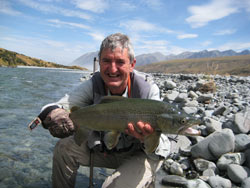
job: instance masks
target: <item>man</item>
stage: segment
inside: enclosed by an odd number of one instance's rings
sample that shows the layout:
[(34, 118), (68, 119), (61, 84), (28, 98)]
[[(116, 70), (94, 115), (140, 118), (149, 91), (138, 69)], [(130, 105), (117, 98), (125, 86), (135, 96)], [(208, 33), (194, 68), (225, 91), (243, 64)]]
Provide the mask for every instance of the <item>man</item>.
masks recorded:
[(54, 104), (50, 104), (44, 107), (42, 113), (42, 122), (44, 127), (48, 129), (53, 136), (61, 138), (56, 145), (54, 150), (52, 179), (53, 187), (61, 188), (74, 187), (77, 170), (80, 165), (89, 166), (90, 149), (94, 149), (94, 166), (99, 167), (103, 167), (117, 169), (114, 173), (104, 181), (102, 187), (128, 188), (143, 187), (148, 187), (153, 180), (156, 172), (162, 164), (162, 160), (168, 156), (170, 151), (170, 143), (168, 139), (165, 135), (161, 134), (159, 145), (153, 153), (147, 155), (143, 150), (143, 138), (153, 133), (154, 131), (150, 124), (140, 121), (135, 124), (129, 123), (125, 134), (121, 134), (118, 144), (111, 150), (107, 149), (103, 140), (105, 132), (92, 131), (87, 139), (79, 146), (75, 143), (73, 138), (74, 126), (69, 117), (69, 109), (73, 106), (77, 106), (81, 107), (99, 103), (102, 97), (106, 95), (119, 95), (125, 97), (144, 98), (160, 100), (159, 89), (147, 76), (134, 70), (136, 62), (132, 45), (129, 39), (126, 35), (119, 33), (111, 35), (104, 39), (101, 45), (99, 53), (99, 58), (100, 72), (95, 73), (91, 79), (84, 82), (76, 89)]

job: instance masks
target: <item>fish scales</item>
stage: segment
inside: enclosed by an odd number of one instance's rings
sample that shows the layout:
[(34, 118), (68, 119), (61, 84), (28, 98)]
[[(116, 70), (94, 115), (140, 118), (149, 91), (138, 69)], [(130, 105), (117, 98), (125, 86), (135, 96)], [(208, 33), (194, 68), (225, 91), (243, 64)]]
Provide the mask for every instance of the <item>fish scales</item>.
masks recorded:
[[(70, 113), (70, 117), (76, 127), (75, 140), (79, 145), (86, 135), (86, 131), (90, 129), (98, 131), (105, 131), (122, 132), (126, 129), (129, 122), (136, 124), (139, 121), (148, 122), (154, 129), (164, 133), (173, 134), (177, 134), (182, 133), (181, 131), (195, 124), (199, 124), (201, 122), (193, 117), (178, 109), (172, 105), (161, 101), (152, 100), (148, 99), (136, 99), (113, 96), (111, 97), (104, 97), (100, 104), (91, 105), (86, 107), (81, 108)], [(158, 143), (154, 143), (152, 147), (150, 143), (148, 143), (149, 147), (148, 151), (151, 151)], [(147, 138), (149, 142), (157, 140), (158, 139), (152, 138)], [(109, 134), (118, 136), (120, 134)], [(151, 136), (153, 137), (158, 136), (159, 134)], [(113, 147), (114, 143), (109, 144)], [(113, 138), (109, 140), (118, 140)]]

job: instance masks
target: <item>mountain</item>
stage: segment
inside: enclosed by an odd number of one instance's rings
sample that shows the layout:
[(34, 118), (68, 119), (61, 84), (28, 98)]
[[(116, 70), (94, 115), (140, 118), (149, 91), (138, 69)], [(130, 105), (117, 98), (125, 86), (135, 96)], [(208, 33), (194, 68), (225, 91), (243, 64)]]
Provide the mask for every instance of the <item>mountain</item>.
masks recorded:
[(203, 74), (212, 75), (216, 74), (223, 75), (231, 75), (246, 76), (250, 76), (250, 55), (238, 55), (236, 56), (215, 57), (205, 58), (183, 59), (168, 60), (150, 64), (145, 65), (136, 67), (136, 71), (137, 70), (144, 72), (152, 73), (153, 72), (157, 73), (178, 74), (182, 73), (189, 74)]
[[(193, 59), (206, 58), (221, 57), (230, 56), (245, 55), (249, 55), (250, 53), (250, 51), (249, 50), (245, 50), (241, 52), (238, 53), (232, 50), (221, 51), (217, 50), (207, 51), (209, 50), (202, 50), (204, 51), (196, 52), (184, 52), (177, 55), (173, 55), (173, 54), (167, 56), (166, 55), (164, 60), (164, 56), (164, 55), (158, 52), (158, 53), (146, 54), (142, 55), (141, 54), (139, 59), (137, 59), (137, 62), (136, 66), (140, 66), (153, 63), (167, 60), (184, 59)], [(159, 58), (161, 59), (156, 61), (157, 57), (161, 57)], [(136, 58), (138, 57), (137, 55)], [(155, 55), (157, 54), (157, 56)]]
[(149, 64), (149, 63), (162, 61), (166, 59), (166, 56), (159, 52), (154, 52), (156, 53), (144, 54), (136, 56), (137, 65), (142, 65)]
[(84, 54), (83, 55), (79, 57), (71, 63), (69, 64), (72, 65), (76, 65), (84, 67), (90, 70), (93, 70), (93, 62), (95, 57), (98, 58), (98, 51), (94, 52), (91, 52)]
[(1, 48), (0, 49), (0, 67), (3, 66), (11, 67), (24, 66), (31, 66), (42, 67), (59, 68), (76, 69), (85, 70), (87, 69), (77, 66), (68, 66), (57, 64), (52, 62), (48, 62), (40, 59), (34, 58), (21, 54), (11, 51)]
[[(204, 51), (196, 52), (184, 52), (177, 55), (171, 54), (167, 56), (166, 56), (159, 52), (144, 54), (143, 54), (136, 56), (136, 67), (153, 63), (162, 61), (180, 59), (192, 59), (207, 58), (220, 57), (231, 56), (246, 55), (250, 54), (250, 50), (245, 50), (239, 53), (232, 50), (221, 51), (217, 50), (207, 51), (209, 50), (202, 50)], [(80, 66), (85, 67), (90, 70), (93, 70), (93, 63), (94, 57), (98, 57), (98, 51), (94, 52), (92, 52), (84, 54), (73, 61), (70, 65), (76, 65)]]

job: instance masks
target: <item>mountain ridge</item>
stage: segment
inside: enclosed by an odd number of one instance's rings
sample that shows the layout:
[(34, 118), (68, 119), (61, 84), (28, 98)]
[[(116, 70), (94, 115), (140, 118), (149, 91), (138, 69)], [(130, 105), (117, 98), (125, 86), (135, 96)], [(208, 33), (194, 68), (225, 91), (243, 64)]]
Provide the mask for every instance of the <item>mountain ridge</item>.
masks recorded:
[[(228, 50), (224, 51), (214, 50), (208, 51), (210, 50), (201, 50), (203, 51), (195, 52), (189, 52), (189, 51), (181, 53), (176, 55), (172, 54), (168, 55), (165, 55), (160, 52), (149, 53), (145, 54), (138, 55), (134, 58), (136, 58), (136, 67), (150, 64), (154, 63), (168, 60), (187, 59), (211, 58), (218, 57), (234, 56), (245, 55), (249, 55), (250, 51), (248, 50), (244, 50), (240, 52), (237, 52), (233, 50)], [(74, 60), (70, 65), (76, 65), (85, 67), (90, 70), (94, 69), (93, 68), (93, 61), (94, 57), (98, 57), (98, 51), (94, 52), (92, 52), (86, 53)]]

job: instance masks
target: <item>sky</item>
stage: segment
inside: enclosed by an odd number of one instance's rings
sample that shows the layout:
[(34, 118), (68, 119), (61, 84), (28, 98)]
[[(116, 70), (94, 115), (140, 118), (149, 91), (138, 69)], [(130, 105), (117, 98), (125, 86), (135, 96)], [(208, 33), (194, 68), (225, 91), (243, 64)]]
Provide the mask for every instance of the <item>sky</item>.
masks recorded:
[(135, 55), (158, 52), (160, 52), (165, 55), (176, 54), (188, 51), (214, 50), (218, 50), (222, 51), (231, 49), (238, 52), (246, 49), (250, 49), (250, 0), (0, 0), (0, 47), (26, 55), (44, 60), (67, 65), (85, 53), (98, 51), (102, 40), (107, 36), (113, 33), (120, 32), (126, 34), (130, 37), (134, 47)]

